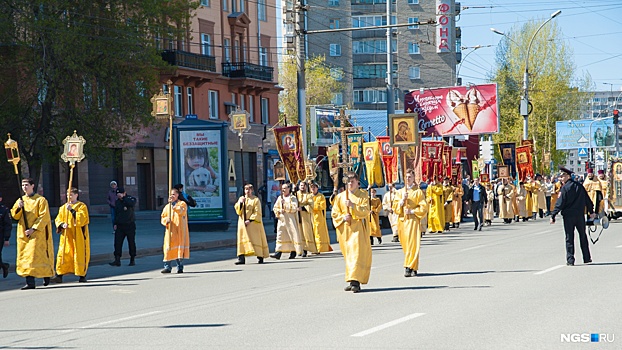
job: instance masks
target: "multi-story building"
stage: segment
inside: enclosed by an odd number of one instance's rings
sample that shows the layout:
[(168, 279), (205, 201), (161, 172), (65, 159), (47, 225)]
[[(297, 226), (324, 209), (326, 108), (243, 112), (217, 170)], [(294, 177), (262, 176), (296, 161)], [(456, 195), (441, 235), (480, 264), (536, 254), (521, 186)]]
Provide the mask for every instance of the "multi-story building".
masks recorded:
[[(403, 108), (404, 91), (415, 89), (451, 86), (455, 84), (455, 68), (460, 59), (459, 44), (459, 31), (455, 26), (455, 16), (459, 11), (459, 5), (453, 0), (393, 0), (390, 18), (387, 22), (386, 0), (308, 0), (309, 10), (307, 14), (307, 29), (311, 31), (324, 29), (361, 28), (391, 24), (414, 24), (393, 28), (392, 40), (393, 76), (395, 109)], [(307, 56), (323, 55), (335, 74), (345, 85), (344, 91), (336, 96), (332, 102), (338, 105), (349, 105), (356, 109), (387, 110), (387, 50), (386, 29), (369, 29), (307, 35)], [(437, 25), (417, 25), (416, 22), (437, 21)]]

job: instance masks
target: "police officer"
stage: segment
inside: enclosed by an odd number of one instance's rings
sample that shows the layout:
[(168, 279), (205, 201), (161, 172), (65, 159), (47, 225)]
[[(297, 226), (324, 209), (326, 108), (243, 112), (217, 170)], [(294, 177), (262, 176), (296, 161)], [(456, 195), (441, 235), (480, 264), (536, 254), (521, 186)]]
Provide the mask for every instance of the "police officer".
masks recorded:
[(555, 224), (555, 216), (561, 212), (564, 219), (564, 227), (566, 238), (566, 257), (568, 266), (573, 266), (575, 261), (574, 234), (575, 227), (579, 234), (579, 239), (584, 263), (592, 263), (589, 247), (588, 239), (586, 233), (586, 224), (584, 214), (586, 210), (592, 219), (595, 217), (593, 204), (586, 191), (582, 185), (571, 178), (573, 172), (563, 167), (558, 167), (561, 171), (560, 176), (563, 186), (560, 191), (560, 194), (553, 211), (551, 214), (550, 224)]
[(117, 197), (115, 208), (115, 223), (114, 227), (115, 231), (114, 252), (115, 260), (108, 264), (112, 266), (119, 266), (121, 265), (120, 261), (122, 253), (122, 249), (125, 238), (127, 237), (130, 257), (129, 266), (135, 266), (136, 247), (135, 240), (136, 230), (134, 208), (137, 201), (134, 197), (127, 195), (125, 191), (121, 186), (116, 189)]

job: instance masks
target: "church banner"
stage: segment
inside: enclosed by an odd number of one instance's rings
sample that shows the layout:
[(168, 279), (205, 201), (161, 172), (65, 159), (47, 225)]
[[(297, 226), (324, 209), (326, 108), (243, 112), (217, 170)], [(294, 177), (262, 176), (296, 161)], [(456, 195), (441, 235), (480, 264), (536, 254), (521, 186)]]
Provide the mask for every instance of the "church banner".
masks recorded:
[(519, 181), (524, 181), (527, 176), (534, 177), (534, 171), (532, 165), (531, 145), (527, 145), (525, 146), (516, 147), (517, 163)]
[(397, 158), (398, 153), (398, 149), (395, 147), (391, 147), (390, 140), (390, 136), (379, 136), (376, 138), (379, 143), (382, 155), (382, 161), (384, 169), (385, 179), (387, 183), (395, 183), (399, 181), (398, 166)]
[(452, 146), (445, 144), (443, 147), (443, 170), (444, 175), (442, 176), (446, 176), (451, 178), (452, 174), (452, 156), (451, 158), (452, 152)]
[(329, 169), (331, 177), (337, 176), (339, 172), (339, 166), (338, 168), (339, 158), (339, 146), (341, 146), (337, 143), (332, 145), (328, 147), (327, 151), (327, 155), (329, 164)]
[(292, 183), (296, 183), (300, 180), (304, 180), (305, 178), (304, 155), (302, 149), (302, 144), (300, 126), (293, 126), (274, 128), (273, 130), (275, 137), (277, 149), (286, 169)]
[(516, 143), (499, 143), (498, 146), (502, 161), (502, 165), (508, 165), (510, 173), (513, 178), (516, 178)]
[(363, 151), (366, 169), (367, 171), (367, 178), (369, 186), (374, 187), (380, 187), (384, 186), (384, 181), (382, 167), (380, 160), (379, 146), (379, 142), (375, 141), (363, 143)]
[(444, 173), (443, 170), (443, 151), (444, 141), (421, 141), (422, 151), (421, 155), (422, 159), (422, 181), (429, 181), (433, 178), (438, 179), (439, 176), (442, 177)]

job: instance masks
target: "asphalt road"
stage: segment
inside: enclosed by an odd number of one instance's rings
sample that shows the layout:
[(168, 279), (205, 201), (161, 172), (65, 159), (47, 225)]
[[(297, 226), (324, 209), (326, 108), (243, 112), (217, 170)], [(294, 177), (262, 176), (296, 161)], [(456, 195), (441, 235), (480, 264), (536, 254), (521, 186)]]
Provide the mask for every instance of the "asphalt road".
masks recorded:
[[(310, 258), (278, 261), (269, 258), (264, 266), (256, 264), (255, 258), (247, 258), (247, 265), (234, 266), (234, 249), (195, 251), (183, 274), (161, 275), (161, 256), (140, 258), (136, 267), (93, 266), (89, 271), (89, 282), (81, 285), (74, 276), (65, 277), (65, 283), (42, 288), (40, 279), (36, 290), (3, 290), (0, 294), (4, 322), (0, 332), (0, 348), (19, 349), (305, 349), (622, 349), (622, 304), (620, 300), (622, 261), (622, 223), (614, 222), (596, 245), (590, 244), (594, 262), (584, 266), (577, 248), (577, 266), (566, 267), (562, 221), (552, 226), (545, 219), (534, 222), (505, 225), (498, 223), (475, 232), (470, 223), (448, 234), (426, 235), (423, 239), (419, 277), (403, 278), (403, 255), (399, 243), (390, 243), (390, 236), (385, 236), (385, 243), (373, 246), (373, 267), (369, 284), (359, 293), (344, 292), (344, 262), (338, 251)], [(576, 340), (584, 333), (606, 334), (613, 343), (575, 344), (563, 341), (564, 336)], [(24, 281), (16, 278), (4, 281), (11, 287), (19, 287)]]

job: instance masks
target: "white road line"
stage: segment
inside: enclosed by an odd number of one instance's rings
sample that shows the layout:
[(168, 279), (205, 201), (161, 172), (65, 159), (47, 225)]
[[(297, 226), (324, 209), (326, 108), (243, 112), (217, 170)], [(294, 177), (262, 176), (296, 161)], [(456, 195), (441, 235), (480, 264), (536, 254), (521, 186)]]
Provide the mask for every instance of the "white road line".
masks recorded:
[(615, 248), (622, 248), (622, 245), (620, 245)]
[(409, 315), (386, 323), (369, 329), (352, 335), (350, 336), (354, 337), (362, 337), (373, 333), (393, 326), (407, 321), (421, 316), (425, 315), (425, 313), (416, 313)]
[(563, 267), (566, 265), (558, 265), (553, 267), (534, 273), (534, 275), (539, 275), (558, 269)]
[(155, 311), (151, 312), (127, 317), (108, 321), (98, 323), (72, 329), (69, 329), (61, 331), (62, 333), (66, 333), (78, 330), (80, 330), (99, 327), (105, 325), (122, 322), (134, 319), (140, 318), (157, 314), (164, 312), (162, 311)]
[(477, 245), (479, 246), (475, 246), (467, 248), (460, 250), (462, 252), (471, 250), (480, 248), (488, 246), (486, 245)]
[(552, 232), (555, 230), (547, 230), (545, 231), (537, 232), (532, 235), (539, 235)]

